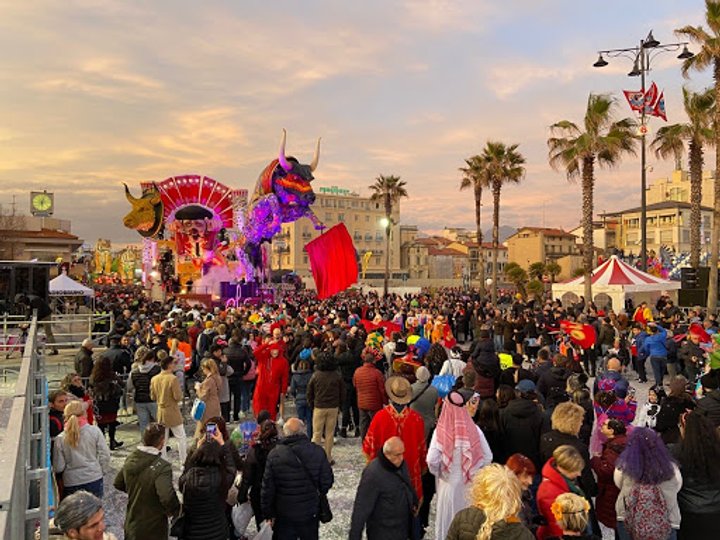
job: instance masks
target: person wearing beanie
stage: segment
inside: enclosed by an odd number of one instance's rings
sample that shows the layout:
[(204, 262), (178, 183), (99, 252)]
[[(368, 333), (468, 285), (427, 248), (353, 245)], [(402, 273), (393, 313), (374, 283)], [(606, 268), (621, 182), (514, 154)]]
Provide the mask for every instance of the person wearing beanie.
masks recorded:
[(101, 499), (86, 491), (78, 491), (67, 497), (61, 502), (56, 511), (54, 519), (54, 527), (62, 533), (66, 539), (79, 540), (116, 540), (115, 536), (104, 531), (106, 527)]

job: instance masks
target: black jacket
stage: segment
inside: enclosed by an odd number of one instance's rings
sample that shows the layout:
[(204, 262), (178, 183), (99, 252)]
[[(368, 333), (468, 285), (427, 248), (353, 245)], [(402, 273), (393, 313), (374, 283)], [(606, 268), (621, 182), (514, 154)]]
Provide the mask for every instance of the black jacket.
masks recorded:
[(349, 540), (361, 540), (362, 532), (366, 527), (368, 540), (406, 540), (410, 537), (413, 506), (417, 505), (418, 500), (410, 481), (407, 465), (404, 461), (399, 468), (395, 467), (382, 452), (364, 470), (358, 487), (354, 503), (349, 536)]
[(537, 390), (542, 396), (546, 398), (553, 387), (565, 392), (567, 381), (571, 373), (566, 369), (561, 367), (553, 366), (539, 376), (537, 384)]
[(583, 458), (585, 462), (585, 466), (580, 477), (578, 482), (581, 488), (587, 497), (593, 497), (597, 495), (598, 491), (597, 484), (590, 465), (590, 459), (588, 446), (577, 437), (563, 433), (553, 429), (541, 436), (540, 447), (540, 455), (543, 462), (545, 462), (551, 458), (555, 449), (563, 445), (569, 445), (575, 448)]
[(680, 431), (678, 425), (680, 415), (687, 409), (694, 409), (695, 405), (690, 397), (667, 396), (662, 402), (657, 417), (655, 429), (661, 436), (666, 445), (679, 442), (680, 438)]
[[(682, 514), (720, 514), (720, 486), (712, 483), (706, 479), (700, 479), (688, 474), (681, 469), (683, 480), (681, 489), (678, 493), (677, 497), (679, 506)], [(671, 452), (676, 459), (679, 458), (680, 444), (674, 444), (670, 446)]]
[(348, 350), (336, 356), (336, 361), (343, 379), (346, 384), (351, 384), (355, 370), (361, 365), (360, 359), (352, 352)]
[(706, 415), (716, 428), (720, 426), (720, 390), (713, 390), (697, 402), (697, 408)]
[[(295, 522), (304, 522), (317, 517), (319, 502), (315, 485), (323, 493), (327, 493), (334, 483), (334, 475), (324, 451), (321, 447), (310, 442), (306, 435), (301, 433), (282, 439), (268, 456), (264, 473), (261, 492), (261, 506), (263, 515), (266, 519), (277, 518)], [(298, 464), (298, 458), (304, 466)], [(310, 479), (306, 470), (310, 473)]]
[(269, 451), (265, 449), (259, 444), (254, 444), (250, 449), (243, 465), (242, 471), (243, 471), (241, 484), (238, 491), (238, 502), (242, 503), (249, 500), (253, 509), (257, 525), (261, 524), (264, 519), (262, 514), (261, 501), (261, 494), (262, 482)]
[(74, 365), (75, 371), (81, 378), (85, 379), (89, 377), (92, 371), (93, 365), (93, 351), (88, 349), (85, 347), (81, 347), (77, 353), (74, 360)]
[(228, 364), (233, 368), (233, 374), (228, 378), (233, 379), (240, 379), (250, 371), (252, 365), (252, 361), (246, 347), (243, 346), (232, 339), (224, 350), (224, 354), (227, 356)]
[(228, 523), (225, 513), (227, 492), (234, 478), (228, 469), (217, 465), (207, 466), (195, 465), (187, 469), (179, 479), (179, 486), (184, 498), (183, 504), (185, 515), (185, 529), (186, 533), (182, 540), (226, 540), (228, 536)]
[(132, 366), (132, 359), (129, 350), (123, 348), (118, 345), (113, 345), (102, 355), (111, 360), (114, 372), (120, 375), (128, 374), (131, 370)]
[(505, 450), (507, 456), (517, 453), (521, 453), (531, 459), (538, 470), (542, 469), (543, 463), (540, 458), (539, 447), (540, 438), (543, 421), (543, 415), (538, 405), (529, 399), (517, 398), (510, 401), (506, 407), (500, 410), (500, 420), (501, 430), (505, 438)]

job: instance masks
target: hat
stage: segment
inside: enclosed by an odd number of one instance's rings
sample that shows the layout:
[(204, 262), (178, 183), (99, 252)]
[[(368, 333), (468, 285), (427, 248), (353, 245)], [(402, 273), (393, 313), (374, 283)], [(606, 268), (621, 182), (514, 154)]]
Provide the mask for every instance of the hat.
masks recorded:
[(214, 324), (213, 321), (209, 320), (205, 322), (205, 327), (206, 329), (210, 329), (213, 328)]
[(430, 378), (430, 372), (427, 367), (423, 366), (419, 366), (416, 371), (415, 374), (417, 381), (424, 383), (428, 381)]
[(396, 344), (395, 348), (393, 353), (395, 357), (402, 357), (406, 355), (408, 351), (408, 347), (406, 342), (402, 341), (397, 341)]
[(536, 387), (532, 380), (524, 379), (520, 381), (514, 388), (522, 393), (528, 393), (536, 391)]
[(412, 398), (412, 389), (408, 380), (402, 377), (397, 376), (393, 376), (388, 378), (385, 384), (385, 390), (391, 402), (401, 405), (409, 403)]

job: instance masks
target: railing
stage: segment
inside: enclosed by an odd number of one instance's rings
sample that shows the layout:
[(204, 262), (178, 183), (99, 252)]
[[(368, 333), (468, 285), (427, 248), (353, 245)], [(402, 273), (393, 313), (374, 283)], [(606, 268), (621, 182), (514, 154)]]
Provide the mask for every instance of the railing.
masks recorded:
[[(40, 321), (36, 324), (42, 330), (43, 336), (38, 338), (41, 343), (44, 341), (54, 347), (62, 349), (75, 349), (79, 347), (84, 339), (88, 338), (97, 343), (101, 343), (111, 334), (114, 324), (114, 316), (110, 314), (88, 314), (53, 314), (50, 321)], [(0, 357), (10, 358), (14, 354), (21, 355), (27, 340), (27, 334), (29, 323), (24, 316), (10, 315), (6, 313), (0, 317)], [(48, 335), (48, 325), (52, 334)]]
[(0, 419), (0, 468), (5, 474), (0, 477), (0, 536), (7, 539), (34, 539), (37, 530), (41, 539), (48, 537), (48, 521), (49, 477), (48, 460), (49, 444), (47, 394), (47, 385), (44, 370), (44, 358), (37, 350), (37, 321), (34, 316), (32, 321), (25, 321), (28, 325), (26, 341), (18, 378), (12, 396), (1, 398)]

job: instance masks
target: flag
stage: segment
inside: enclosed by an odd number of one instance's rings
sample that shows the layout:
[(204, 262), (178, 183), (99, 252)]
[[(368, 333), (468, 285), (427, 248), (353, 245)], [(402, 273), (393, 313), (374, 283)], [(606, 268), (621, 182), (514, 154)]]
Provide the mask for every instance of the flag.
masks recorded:
[(665, 121), (667, 121), (665, 106), (664, 97), (664, 92), (661, 92), (659, 97), (655, 105), (651, 114), (654, 116), (662, 118)]
[(631, 110), (636, 111), (641, 111), (644, 103), (644, 99), (645, 95), (642, 90), (640, 91), (632, 91), (622, 90), (630, 106)]
[(650, 87), (644, 94), (644, 101), (647, 111), (647, 107), (654, 107), (657, 99), (658, 93), (658, 89), (655, 82), (652, 82)]
[(340, 223), (331, 228), (314, 240), (308, 243), (305, 247), (310, 261), (313, 277), (316, 285), (318, 298), (322, 299), (327, 298), (345, 289), (357, 281), (358, 275), (358, 268), (356, 252), (351, 238), (344, 224)]
[(569, 335), (572, 342), (578, 345), (584, 349), (588, 349), (594, 346), (596, 337), (594, 326), (565, 320), (561, 320), (560, 323), (561, 330)]

